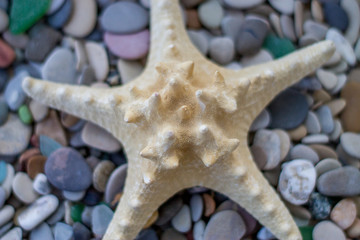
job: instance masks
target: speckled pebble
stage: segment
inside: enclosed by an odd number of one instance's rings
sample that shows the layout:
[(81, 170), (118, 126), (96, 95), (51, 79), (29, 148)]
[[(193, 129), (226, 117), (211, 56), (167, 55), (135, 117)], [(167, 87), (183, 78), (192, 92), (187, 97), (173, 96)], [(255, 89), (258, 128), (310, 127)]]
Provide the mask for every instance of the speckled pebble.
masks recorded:
[(310, 195), (309, 202), (309, 209), (313, 218), (316, 220), (322, 220), (327, 218), (330, 214), (331, 209), (331, 205), (329, 199), (325, 196), (321, 195), (320, 193), (314, 192)]

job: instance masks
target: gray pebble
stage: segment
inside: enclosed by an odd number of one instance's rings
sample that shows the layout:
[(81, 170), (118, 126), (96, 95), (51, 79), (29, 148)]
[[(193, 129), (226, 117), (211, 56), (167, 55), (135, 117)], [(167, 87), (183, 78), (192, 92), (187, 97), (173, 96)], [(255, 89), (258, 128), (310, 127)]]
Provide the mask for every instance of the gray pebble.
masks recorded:
[(55, 224), (54, 230), (54, 234), (55, 240), (72, 240), (74, 236), (73, 230), (71, 226), (67, 224), (60, 222), (59, 222)]
[(224, 65), (230, 62), (233, 58), (235, 53), (234, 50), (234, 45), (233, 40), (227, 37), (217, 37), (215, 38), (214, 38), (210, 41), (209, 52), (211, 58), (216, 62), (222, 65)]
[(306, 159), (310, 161), (314, 164), (315, 164), (319, 161), (319, 157), (318, 155), (313, 149), (306, 145), (301, 144), (297, 144), (292, 148), (291, 149), (289, 153), (289, 158), (290, 160), (297, 159)]
[(135, 240), (158, 240), (157, 234), (156, 233), (153, 229), (149, 228), (147, 229), (145, 229), (141, 231), (138, 235)]
[(4, 96), (5, 94), (5, 99), (8, 105), (11, 110), (15, 111), (23, 104), (26, 99), (27, 95), (25, 93), (22, 88), (22, 83), (25, 77), (29, 76), (28, 72), (23, 71), (17, 74), (10, 80), (5, 89)]
[(307, 132), (311, 134), (316, 134), (321, 132), (321, 125), (318, 117), (314, 112), (310, 111), (309, 110), (307, 117), (305, 121), (306, 129), (307, 127)]
[(37, 240), (41, 239), (52, 240), (54, 239), (53, 234), (48, 224), (47, 223), (43, 223), (31, 231), (30, 235), (29, 240)]
[(20, 34), (16, 35), (11, 33), (10, 31), (5, 31), (7, 32), (4, 32), (2, 36), (3, 36), (4, 40), (9, 43), (12, 47), (16, 48), (25, 49), (29, 40), (29, 39), (28, 35), (24, 34)]
[(173, 227), (178, 231), (184, 233), (188, 232), (191, 228), (191, 222), (190, 209), (188, 205), (183, 205), (182, 207), (176, 215), (172, 218), (171, 222)]
[(345, 240), (346, 238), (345, 234), (344, 233), (340, 227), (339, 227), (334, 223), (332, 221), (326, 220), (327, 221), (323, 221), (316, 224), (313, 230), (312, 236), (314, 240), (324, 240), (322, 239), (331, 240)]
[(224, 14), (224, 11), (222, 7), (218, 1), (214, 0), (210, 0), (203, 3), (199, 6), (198, 11), (199, 19), (202, 24), (206, 27), (210, 29), (214, 29), (219, 28)]
[(197, 222), (201, 217), (203, 212), (204, 206), (204, 204), (201, 195), (197, 194), (194, 195), (193, 194), (190, 200), (190, 205), (192, 221)]
[(224, 0), (225, 4), (231, 7), (241, 9), (246, 9), (258, 6), (259, 5), (265, 1), (266, 0), (240, 0), (242, 1), (236, 0)]
[(321, 128), (322, 132), (328, 134), (332, 132), (334, 128), (334, 122), (330, 108), (328, 106), (324, 105), (325, 106), (321, 106), (316, 112), (317, 115), (321, 125)]
[(328, 135), (322, 134), (311, 134), (303, 138), (301, 142), (305, 144), (324, 144), (329, 142), (329, 138)]
[(6, 198), (6, 192), (4, 188), (0, 186), (0, 207), (1, 209), (4, 205)]
[(53, 225), (58, 222), (63, 220), (65, 213), (65, 205), (63, 201), (62, 204), (61, 202), (56, 210), (46, 221), (49, 225)]
[(108, 207), (102, 204), (101, 204), (93, 208), (91, 221), (92, 229), (93, 233), (97, 236), (101, 237), (104, 235), (107, 228), (113, 216), (113, 211)]
[(221, 24), (221, 28), (225, 36), (229, 37), (230, 38), (231, 38), (234, 42), (236, 38), (238, 33), (240, 30), (244, 17), (242, 13), (241, 12), (239, 13), (237, 12), (233, 14), (231, 13), (227, 15), (222, 19)]
[(201, 32), (193, 30), (188, 30), (187, 32), (189, 36), (190, 39), (194, 45), (195, 46), (196, 46), (199, 51), (205, 56), (207, 55), (209, 49), (209, 45), (208, 40), (204, 35), (205, 34), (201, 34)]
[(169, 200), (159, 208), (159, 216), (155, 224), (159, 226), (163, 225), (169, 222), (178, 212), (182, 207), (183, 206), (183, 202), (181, 198), (180, 197), (176, 197)]
[(86, 225), (87, 227), (91, 227), (91, 224), (92, 212), (94, 208), (95, 207), (86, 206), (85, 207), (82, 213), (81, 218), (82, 223)]
[(107, 203), (111, 203), (116, 195), (117, 194), (121, 192), (122, 192), (124, 186), (125, 180), (127, 173), (127, 164), (123, 164), (114, 170), (108, 179), (105, 191), (105, 202)]
[(4, 225), (10, 221), (13, 217), (15, 213), (15, 210), (13, 206), (9, 205), (4, 205), (0, 210), (0, 227)]
[(199, 221), (194, 224), (193, 230), (193, 234), (194, 240), (203, 240), (204, 233), (205, 229), (205, 222), (202, 220)]
[(22, 240), (22, 229), (20, 227), (16, 227), (12, 229), (3, 236), (2, 235), (1, 240)]
[(90, 239), (91, 235), (91, 233), (88, 228), (83, 225), (83, 224), (79, 222), (75, 222), (73, 225), (73, 229), (74, 237), (75, 240), (86, 240)]
[(322, 160), (316, 164), (315, 169), (317, 173), (317, 178), (319, 178), (322, 174), (327, 172), (341, 167), (342, 166), (340, 162), (338, 160), (331, 158), (327, 158)]
[(262, 227), (257, 234), (257, 239), (262, 240), (266, 240), (275, 239), (275, 237), (267, 228), (263, 227)]
[(3, 225), (5, 226), (0, 227), (0, 237), (1, 237), (12, 228), (13, 224), (13, 222), (8, 222), (10, 223)]
[(267, 158), (266, 159), (266, 163), (263, 169), (270, 170), (275, 168), (279, 163), (281, 159), (281, 146), (279, 135), (277, 134), (273, 131), (265, 129), (260, 129), (262, 130), (257, 131), (254, 138), (254, 141), (253, 145), (262, 148), (266, 154)]
[(360, 143), (360, 135), (355, 133), (350, 132), (346, 132), (341, 135), (340, 142), (343, 149), (346, 153), (353, 157), (360, 159), (360, 147), (359, 149)]
[(256, 131), (260, 129), (266, 128), (269, 124), (271, 120), (270, 118), (270, 114), (268, 110), (266, 109), (264, 109), (255, 119), (252, 124), (250, 128), (250, 131)]
[(0, 8), (6, 11), (8, 7), (8, 0), (0, 0)]
[(64, 26), (66, 24), (70, 17), (73, 9), (74, 4), (73, 3), (74, 0), (65, 0), (65, 2), (59, 10), (47, 18), (49, 25), (53, 27), (54, 28), (60, 28)]
[(0, 33), (4, 32), (7, 29), (9, 21), (9, 18), (6, 12), (5, 10), (4, 12), (4, 10), (0, 8)]
[(9, 109), (8, 111), (8, 106), (4, 99), (0, 99), (0, 126), (4, 124), (7, 120), (8, 119), (8, 115)]

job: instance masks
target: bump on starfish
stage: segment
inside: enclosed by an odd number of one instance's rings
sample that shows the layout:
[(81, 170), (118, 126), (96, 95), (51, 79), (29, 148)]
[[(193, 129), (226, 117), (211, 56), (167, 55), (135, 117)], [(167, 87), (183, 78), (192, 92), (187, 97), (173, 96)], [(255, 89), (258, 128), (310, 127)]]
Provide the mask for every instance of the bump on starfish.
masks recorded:
[(295, 240), (301, 239), (301, 235), (293, 219), (273, 188), (269, 184), (255, 165), (247, 144), (247, 134), (253, 120), (278, 93), (313, 71), (327, 61), (335, 51), (332, 42), (325, 41), (295, 52), (278, 60), (236, 71), (223, 68), (206, 59), (192, 44), (186, 33), (177, 0), (151, 0), (151, 46), (146, 67), (143, 73), (137, 78), (125, 85), (108, 89), (101, 89), (53, 83), (28, 77), (23, 81), (23, 87), (26, 93), (35, 99), (50, 106), (95, 123), (109, 131), (123, 144), (128, 160), (128, 171), (123, 195), (103, 240), (133, 240), (159, 206), (177, 192), (185, 188), (196, 186), (203, 186), (222, 193), (241, 205), (273, 233), (278, 239)]

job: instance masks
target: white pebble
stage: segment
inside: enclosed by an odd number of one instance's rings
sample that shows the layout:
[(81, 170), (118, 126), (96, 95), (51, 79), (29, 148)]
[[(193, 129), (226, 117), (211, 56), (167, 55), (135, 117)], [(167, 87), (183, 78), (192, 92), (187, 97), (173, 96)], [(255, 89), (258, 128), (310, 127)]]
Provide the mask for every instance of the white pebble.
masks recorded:
[(329, 40), (333, 41), (335, 45), (337, 50), (348, 63), (349, 65), (354, 66), (356, 62), (356, 58), (354, 50), (351, 45), (348, 41), (338, 30), (334, 28), (330, 28), (327, 33), (326, 35), (326, 39)]
[(49, 183), (45, 174), (41, 173), (40, 173), (38, 174), (37, 174), (33, 182), (33, 188), (38, 194), (42, 195), (46, 195), (50, 193), (51, 191), (51, 187)]

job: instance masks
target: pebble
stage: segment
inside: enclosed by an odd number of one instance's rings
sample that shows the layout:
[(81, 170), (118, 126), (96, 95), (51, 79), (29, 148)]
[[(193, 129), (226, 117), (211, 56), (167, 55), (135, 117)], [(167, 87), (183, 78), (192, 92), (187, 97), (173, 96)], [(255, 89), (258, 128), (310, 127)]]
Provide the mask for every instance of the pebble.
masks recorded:
[(104, 235), (107, 228), (113, 216), (113, 211), (105, 205), (102, 204), (95, 207), (94, 208), (92, 212), (92, 216), (91, 220), (92, 230), (95, 235), (99, 237), (101, 237)]
[[(51, 1), (47, 0), (40, 1), (34, 0), (25, 1), (19, 0), (13, 0), (12, 3), (10, 13), (10, 27), (9, 25), (10, 31), (14, 34), (19, 34), (23, 33), (33, 26), (38, 20), (44, 16), (48, 9), (50, 5)], [(31, 9), (31, 11), (28, 10)]]
[(10, 196), (12, 188), (12, 184), (14, 176), (15, 176), (15, 172), (14, 168), (11, 164), (7, 164), (7, 172), (6, 177), (2, 184), (1, 183), (1, 187), (5, 190), (6, 194), (6, 199)]
[(329, 107), (325, 105), (317, 109), (316, 113), (320, 123), (321, 127), (321, 131), (324, 133), (329, 134), (333, 131), (334, 127), (334, 122), (333, 120), (331, 111)]
[(28, 125), (32, 123), (33, 121), (33, 119), (30, 111), (27, 105), (22, 105), (18, 110), (18, 115), (20, 119), (23, 123)]
[(255, 119), (252, 124), (250, 128), (250, 131), (256, 131), (260, 129), (266, 128), (269, 124), (271, 120), (269, 111), (266, 110), (268, 109), (264, 109)]
[(289, 159), (293, 160), (294, 159), (304, 159), (308, 160), (314, 164), (315, 164), (319, 161), (319, 157), (318, 155), (313, 149), (306, 145), (300, 144), (298, 144), (291, 148), (291, 149), (289, 153)]
[(55, 150), (49, 157), (46, 162), (45, 167), (45, 173), (50, 183), (56, 187), (62, 190), (71, 191), (81, 191), (87, 189), (91, 184), (92, 175), (90, 167), (86, 163), (84, 158), (75, 150), (71, 148), (64, 148), (66, 147)]
[(201, 27), (201, 23), (200, 23), (197, 10), (193, 9), (187, 9), (186, 12), (186, 17), (187, 21), (186, 21), (188, 29), (200, 29)]
[(307, 115), (308, 111), (308, 104), (304, 95), (294, 90), (288, 89), (279, 94), (269, 105), (268, 109), (271, 115), (271, 119), (270, 127), (275, 128), (292, 129), (298, 127), (305, 119)]
[(0, 155), (10, 156), (14, 156), (23, 152), (26, 148), (29, 142), (31, 134), (31, 127), (23, 124), (18, 117), (14, 114), (9, 114), (8, 120), (0, 127)]
[(15, 213), (15, 210), (13, 206), (9, 205), (4, 205), (0, 210), (0, 226), (2, 226), (9, 222), (13, 217)]
[(35, 134), (38, 136), (44, 135), (54, 140), (64, 146), (68, 145), (67, 144), (67, 138), (66, 138), (64, 129), (63, 129), (56, 113), (54, 110), (51, 110), (48, 117), (39, 123), (35, 125)]
[(4, 32), (7, 28), (8, 27), (9, 19), (7, 13), (2, 9), (0, 9), (0, 33)]
[(171, 228), (169, 228), (165, 230), (161, 236), (161, 240), (187, 240), (187, 238), (186, 237), (175, 230)]
[(307, 132), (311, 134), (317, 134), (321, 132), (321, 125), (319, 119), (316, 114), (312, 111), (309, 111), (307, 117), (305, 121), (306, 129), (307, 127)]
[(5, 100), (11, 110), (16, 111), (25, 101), (27, 97), (21, 86), (24, 79), (24, 78), (28, 76), (28, 72), (22, 71), (14, 76), (7, 85), (4, 92)]
[(236, 240), (241, 239), (244, 235), (246, 231), (246, 226), (243, 220), (240, 215), (236, 212), (232, 210), (224, 210), (212, 215), (205, 229), (203, 240), (212, 240), (219, 239)]
[(329, 142), (329, 138), (328, 135), (322, 134), (312, 134), (303, 138), (301, 142), (304, 144), (322, 144), (322, 143), (324, 144)]
[(210, 41), (209, 52), (211, 58), (216, 62), (222, 65), (228, 64), (233, 58), (235, 53), (233, 40), (227, 37), (218, 37), (214, 38)]
[(3, 207), (6, 200), (6, 193), (4, 189), (5, 188), (0, 187), (0, 208), (1, 208)]
[(273, 58), (270, 52), (264, 49), (260, 49), (257, 53), (253, 55), (243, 56), (243, 58), (241, 60), (241, 65), (244, 67), (252, 66), (255, 65), (268, 62), (273, 60)]
[(91, 238), (91, 233), (88, 229), (88, 228), (83, 225), (83, 224), (79, 222), (75, 222), (72, 227), (73, 227), (73, 231), (74, 239), (79, 240), (87, 240)]
[(159, 208), (159, 216), (155, 224), (159, 226), (161, 226), (169, 222), (179, 211), (182, 208), (183, 204), (183, 200), (179, 197), (174, 197), (169, 200)]
[(0, 126), (4, 124), (7, 121), (9, 112), (8, 106), (4, 99), (0, 99)]
[(224, 11), (219, 2), (215, 0), (211, 0), (203, 3), (198, 7), (199, 20), (206, 28), (213, 29), (219, 28), (221, 24), (221, 21), (224, 15)]
[(313, 218), (313, 219), (320, 220), (326, 219), (330, 215), (331, 207), (332, 207), (327, 197), (320, 194), (316, 192), (314, 192), (310, 195), (309, 202), (309, 209)]
[(210, 195), (206, 193), (205, 193), (202, 195), (205, 207), (204, 216), (207, 217), (211, 216), (214, 212), (216, 208), (216, 203), (213, 197)]
[(346, 132), (341, 135), (340, 142), (341, 146), (345, 152), (351, 156), (356, 158), (359, 159), (360, 157), (360, 151), (358, 145), (359, 147), (360, 139), (360, 135), (355, 133), (350, 132)]
[(90, 0), (86, 1), (72, 1), (73, 6), (72, 13), (70, 19), (66, 23), (63, 28), (63, 30), (65, 33), (74, 37), (81, 38), (89, 35), (94, 28), (96, 24), (97, 20), (97, 6), (95, 0)]
[(270, 5), (274, 8), (280, 12), (284, 14), (290, 15), (293, 14), (294, 10), (294, 1), (280, 0), (269, 0)]
[(354, 222), (357, 215), (357, 211), (356, 206), (353, 200), (348, 198), (344, 199), (343, 199), (335, 205), (331, 212), (330, 217), (331, 220), (335, 223), (342, 229), (344, 230), (350, 227)]
[(51, 230), (51, 229), (47, 223), (43, 223), (31, 231), (29, 238), (29, 240), (40, 240), (38, 239), (54, 240), (53, 234)]
[(309, 146), (318, 154), (319, 158), (319, 159), (330, 158), (338, 159), (337, 153), (330, 147), (326, 145), (318, 144), (313, 144)]
[(356, 42), (359, 31), (360, 23), (360, 12), (358, 2), (355, 0), (342, 0), (340, 3), (341, 8), (345, 11), (347, 16), (348, 16), (349, 24), (345, 32), (345, 36), (348, 41), (353, 45)]
[(332, 158), (327, 158), (322, 160), (315, 166), (316, 174), (317, 172), (317, 177), (320, 177), (322, 174), (327, 172), (341, 167), (341, 163), (337, 160)]
[(344, 32), (347, 28), (349, 24), (349, 20), (347, 15), (343, 8), (341, 8), (339, 4), (333, 3), (324, 3), (323, 6), (324, 17), (326, 22), (332, 27), (336, 28)]
[(192, 221), (195, 222), (199, 221), (203, 212), (204, 206), (204, 204), (202, 198), (199, 194), (195, 194), (194, 196), (193, 194), (190, 200), (190, 204), (191, 214)]
[(74, 239), (74, 233), (72, 227), (69, 225), (61, 222), (57, 222), (59, 223), (56, 223), (53, 232), (54, 230), (54, 236), (55, 240), (70, 240)]
[(225, 4), (226, 4), (231, 7), (239, 9), (246, 9), (255, 7), (263, 3), (266, 0), (245, 0), (241, 1), (233, 0), (224, 0)]
[(360, 110), (358, 106), (358, 104), (360, 100), (360, 82), (356, 82), (352, 81), (353, 82), (348, 82), (344, 87), (341, 92), (341, 98), (343, 98), (346, 102), (346, 106), (343, 111), (341, 115), (341, 119), (342, 125), (345, 131), (358, 132), (360, 132)]
[(1, 238), (1, 240), (19, 240), (23, 239), (22, 229), (18, 227), (16, 227), (14, 228), (9, 231), (4, 235)]
[(50, 193), (51, 191), (51, 187), (49, 183), (45, 174), (41, 173), (37, 174), (33, 182), (33, 188), (35, 191), (36, 192), (41, 195), (46, 195)]
[(43, 156), (48, 157), (52, 154), (51, 153), (60, 148), (63, 147), (61, 144), (51, 138), (46, 136), (47, 135), (40, 135), (39, 138), (39, 145), (41, 153)]
[(244, 15), (240, 12), (239, 12), (232, 14), (228, 14), (224, 16), (221, 22), (221, 29), (225, 36), (230, 38), (235, 42), (237, 35), (241, 28), (241, 26), (244, 20)]
[(25, 49), (26, 46), (29, 40), (29, 39), (28, 35), (24, 34), (15, 35), (13, 34), (9, 31), (5, 31), (2, 36), (3, 36), (4, 40), (11, 46), (15, 48)]
[(263, 227), (262, 227), (257, 234), (257, 239), (262, 240), (276, 239), (275, 238), (275, 237), (267, 228)]
[(139, 76), (142, 72), (144, 68), (139, 62), (135, 61), (128, 61), (121, 59), (119, 59), (117, 63), (117, 69), (120, 75), (122, 84), (125, 84), (129, 82)]
[(188, 30), (187, 32), (191, 41), (194, 45), (200, 52), (201, 53), (205, 56), (207, 55), (209, 48), (209, 44), (208, 40), (204, 34), (201, 34), (201, 32), (192, 30)]
[(17, 219), (19, 224), (23, 229), (28, 231), (33, 229), (51, 215), (55, 211), (58, 206), (59, 202), (57, 198), (53, 195), (47, 195), (39, 198), (33, 203), (27, 207), (18, 215), (18, 219)]
[(281, 15), (280, 20), (281, 27), (284, 34), (284, 37), (291, 40), (293, 42), (295, 42), (297, 40), (294, 27), (294, 22), (292, 18), (290, 16), (286, 15), (282, 14), (284, 15)]
[(314, 167), (310, 161), (301, 159), (297, 159), (289, 162), (283, 165), (283, 168), (280, 174), (278, 187), (282, 195), (286, 200), (295, 205), (301, 205), (307, 202), (309, 197), (313, 190), (315, 186), (316, 180), (316, 172)]
[(46, 58), (45, 62), (41, 71), (42, 77), (44, 79), (52, 82), (72, 84), (76, 83), (75, 55), (67, 48), (57, 48)]
[(331, 28), (330, 28), (327, 33), (326, 35), (326, 39), (334, 42), (336, 49), (342, 56), (347, 62), (349, 65), (354, 66), (356, 62), (356, 58), (354, 50), (351, 45), (347, 40), (337, 29)]
[(148, 25), (149, 21), (149, 13), (143, 8), (137, 4), (132, 2), (116, 2), (111, 4), (105, 8), (100, 17), (100, 23), (104, 30), (110, 32), (120, 34), (127, 34), (141, 31)]
[(63, 191), (63, 194), (64, 198), (70, 201), (76, 202), (82, 200), (84, 197), (86, 193), (86, 191), (84, 190), (82, 191), (75, 191), (77, 192), (71, 191)]
[(93, 176), (92, 177), (93, 181), (93, 185), (96, 190), (100, 192), (105, 192), (107, 182), (109, 178), (115, 167), (115, 166), (111, 161), (105, 160), (103, 161), (101, 161), (95, 168), (93, 172)]
[(106, 78), (108, 74), (109, 70), (109, 66), (108, 59), (105, 49), (101, 44), (94, 42), (86, 42), (85, 46), (86, 52), (88, 59), (90, 65), (95, 74), (97, 82), (98, 81), (104, 81)]
[(360, 235), (360, 219), (358, 218), (356, 218), (354, 222), (346, 231), (347, 236), (351, 238), (358, 238)]
[(31, 157), (27, 162), (26, 170), (28, 175), (31, 179), (33, 179), (35, 178), (37, 174), (45, 172), (44, 171), (44, 166), (47, 159), (45, 156), (38, 155), (34, 155), (36, 156)]
[(114, 136), (104, 129), (92, 123), (88, 122), (87, 122), (84, 127), (83, 127), (81, 136), (84, 143), (93, 148), (100, 149), (98, 150), (109, 152), (116, 152), (120, 150), (121, 149), (121, 145), (120, 143)]
[(178, 231), (184, 233), (188, 232), (191, 228), (191, 218), (190, 209), (188, 205), (183, 205), (182, 207), (172, 219), (171, 222), (172, 226)]
[(263, 46), (266, 49), (272, 54), (275, 59), (282, 57), (296, 50), (294, 46), (290, 40), (285, 38), (280, 38), (273, 34), (268, 34), (264, 41)]
[(67, 22), (71, 16), (72, 12), (74, 7), (73, 0), (65, 0), (64, 4), (62, 5), (60, 9), (51, 15), (47, 18), (49, 25), (53, 27), (54, 28), (62, 28)]
[(236, 49), (239, 54), (244, 55), (250, 55), (254, 54), (259, 51), (265, 39), (266, 35), (269, 30), (269, 25), (267, 21), (260, 17), (251, 16), (253, 17), (246, 17), (244, 22), (241, 26), (240, 30), (237, 36), (236, 45)]
[(322, 221), (315, 225), (312, 236), (314, 240), (321, 240), (325, 239), (330, 240), (345, 240), (346, 238), (344, 233), (340, 228), (330, 221)]
[(343, 99), (339, 98), (331, 101), (326, 104), (330, 109), (333, 117), (336, 116), (342, 112), (346, 105), (346, 101)]
[(139, 59), (143, 57), (148, 53), (149, 49), (150, 34), (148, 30), (145, 30), (140, 32), (132, 34), (122, 35), (117, 35), (106, 32), (104, 36), (104, 40), (107, 46), (112, 53), (117, 56), (126, 60), (134, 60)]
[(274, 169), (280, 163), (281, 157), (281, 146), (280, 139), (278, 135), (276, 132), (264, 129), (260, 129), (262, 130), (257, 131), (254, 138), (254, 142), (253, 145), (256, 146), (260, 147), (262, 149), (266, 156), (266, 163), (263, 169), (268, 170)]
[(350, 166), (346, 166), (332, 170), (322, 174), (319, 178), (317, 182), (317, 188), (319, 192), (327, 196), (354, 196), (360, 194), (360, 185), (356, 183), (360, 182), (360, 174), (359, 170), (355, 168)]
[(22, 202), (26, 204), (29, 204), (33, 202), (37, 199), (38, 195), (37, 194), (33, 189), (32, 184), (33, 186), (33, 183), (30, 177), (25, 173), (21, 172), (17, 172), (13, 180), (12, 184), (12, 188), (13, 192), (18, 199)]
[(47, 15), (50, 15), (59, 10), (65, 2), (65, 0), (52, 0), (47, 12)]
[(110, 204), (113, 200), (116, 194), (122, 192), (124, 186), (125, 180), (127, 173), (127, 164), (123, 164), (114, 170), (111, 174), (109, 178), (106, 186), (105, 195), (105, 202)]
[(319, 69), (316, 71), (316, 75), (319, 80), (324, 88), (327, 90), (331, 90), (335, 88), (336, 85), (338, 80), (336, 75), (330, 71), (327, 71), (323, 69)]
[(203, 238), (204, 233), (205, 229), (205, 222), (202, 220), (200, 220), (196, 222), (195, 223), (193, 227), (193, 236), (194, 240), (202, 240)]

